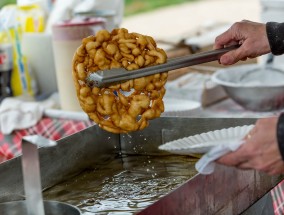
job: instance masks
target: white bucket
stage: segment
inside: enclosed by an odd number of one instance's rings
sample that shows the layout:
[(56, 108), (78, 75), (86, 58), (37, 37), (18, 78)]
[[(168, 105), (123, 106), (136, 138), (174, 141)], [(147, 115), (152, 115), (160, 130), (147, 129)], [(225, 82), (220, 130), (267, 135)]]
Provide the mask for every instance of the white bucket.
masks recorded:
[(54, 56), (56, 72), (56, 80), (57, 78), (59, 96), (62, 110), (71, 111), (82, 111), (77, 96), (75, 87), (72, 76), (72, 62), (74, 54), (79, 46), (81, 45), (82, 39), (90, 35), (95, 35), (97, 31), (104, 29), (104, 20), (99, 18), (92, 18), (88, 19), (76, 19), (59, 22), (53, 25), (52, 30), (52, 40)]
[(57, 83), (55, 71), (55, 66), (53, 53), (52, 44), (51, 34), (39, 33), (24, 33), (22, 39), (22, 49), (23, 53), (27, 58), (30, 64), (32, 72), (34, 73), (39, 91), (40, 94), (48, 95), (57, 91)]

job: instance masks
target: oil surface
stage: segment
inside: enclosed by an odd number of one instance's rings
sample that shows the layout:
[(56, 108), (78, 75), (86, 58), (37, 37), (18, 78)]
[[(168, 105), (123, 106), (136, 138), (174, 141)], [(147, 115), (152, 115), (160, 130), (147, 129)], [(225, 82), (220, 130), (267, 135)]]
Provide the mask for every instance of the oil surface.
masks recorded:
[(81, 210), (84, 215), (105, 214), (126, 215), (136, 213), (153, 203), (189, 179), (197, 173), (194, 167), (196, 159), (186, 156), (125, 156), (118, 158), (100, 166), (94, 167), (94, 169), (85, 171), (76, 177), (57, 185), (43, 193), (45, 200), (55, 200), (68, 203), (77, 206)]

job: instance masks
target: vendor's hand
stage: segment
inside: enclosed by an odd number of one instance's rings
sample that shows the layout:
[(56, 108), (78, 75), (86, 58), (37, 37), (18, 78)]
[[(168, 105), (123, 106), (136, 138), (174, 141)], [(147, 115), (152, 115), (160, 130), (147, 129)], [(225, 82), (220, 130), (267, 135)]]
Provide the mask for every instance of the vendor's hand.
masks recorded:
[(254, 127), (245, 138), (245, 143), (241, 145), (239, 149), (233, 152), (227, 154), (218, 159), (216, 162), (222, 164), (230, 166), (234, 166), (241, 169), (254, 169), (268, 173), (270, 175), (274, 175), (284, 173), (284, 163), (281, 156), (278, 146), (277, 138), (276, 134), (276, 130), (278, 118), (276, 117), (267, 118), (259, 119)]
[(216, 36), (214, 47), (216, 49), (223, 48), (223, 47), (235, 44), (239, 44), (242, 45), (238, 48), (225, 54), (220, 58), (219, 62), (224, 65), (231, 65), (241, 60), (245, 60), (248, 58), (254, 58), (259, 56), (271, 52), (267, 36), (266, 30), (266, 26), (265, 24), (248, 21), (244, 20), (245, 21), (238, 22), (234, 24), (225, 32), (217, 37)]

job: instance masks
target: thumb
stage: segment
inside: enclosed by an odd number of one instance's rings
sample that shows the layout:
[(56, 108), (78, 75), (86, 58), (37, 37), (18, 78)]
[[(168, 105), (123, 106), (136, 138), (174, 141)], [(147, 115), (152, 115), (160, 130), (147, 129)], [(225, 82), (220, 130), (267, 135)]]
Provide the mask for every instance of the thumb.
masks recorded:
[(241, 47), (235, 50), (230, 51), (221, 56), (219, 62), (224, 65), (231, 65), (236, 63), (240, 60), (246, 58), (247, 56)]
[(238, 61), (234, 58), (234, 54), (230, 52), (227, 53), (221, 56), (219, 62), (223, 65), (231, 65), (237, 62)]

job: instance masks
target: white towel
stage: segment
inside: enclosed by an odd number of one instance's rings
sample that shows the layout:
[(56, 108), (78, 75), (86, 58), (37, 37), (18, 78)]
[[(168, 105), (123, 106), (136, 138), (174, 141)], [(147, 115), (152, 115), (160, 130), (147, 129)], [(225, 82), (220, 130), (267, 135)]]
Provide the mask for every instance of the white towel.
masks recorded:
[(201, 157), (195, 165), (196, 170), (200, 173), (203, 174), (207, 175), (213, 173), (216, 165), (215, 160), (228, 153), (236, 150), (242, 145), (244, 141), (240, 140), (238, 141), (226, 142), (226, 143), (218, 145), (214, 147), (207, 153)]
[(10, 97), (3, 99), (0, 105), (0, 131), (5, 135), (9, 134), (13, 131), (19, 129), (25, 129), (35, 125), (41, 119), (43, 115), (43, 111), (47, 108), (56, 107), (57, 104), (53, 96), (49, 97), (48, 99), (41, 102), (34, 101), (32, 97), (26, 96), (21, 96), (17, 97)]

